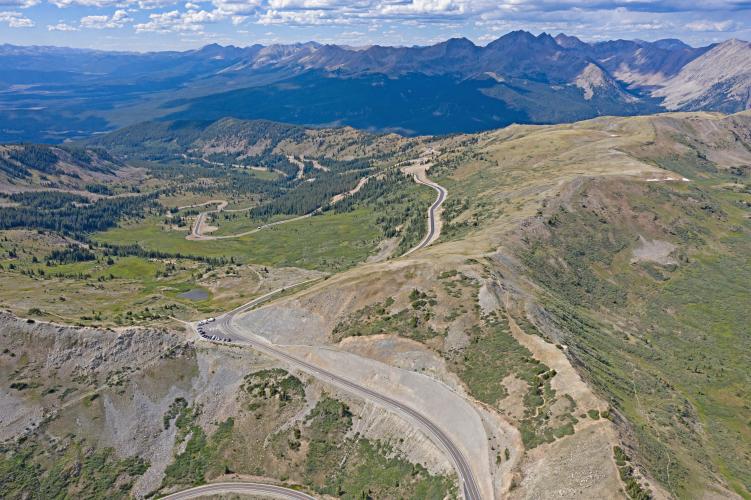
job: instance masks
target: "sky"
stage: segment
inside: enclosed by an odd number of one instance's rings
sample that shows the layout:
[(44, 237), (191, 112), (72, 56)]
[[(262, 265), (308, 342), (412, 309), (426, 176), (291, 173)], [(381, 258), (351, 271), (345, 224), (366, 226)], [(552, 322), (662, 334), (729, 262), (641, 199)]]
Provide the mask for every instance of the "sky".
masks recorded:
[(372, 45), (426, 45), (454, 37), (466, 37), (479, 45), (484, 45), (507, 32), (518, 29), (555, 34), (562, 32), (587, 40), (679, 38), (695, 47), (733, 38), (751, 40), (751, 0), (363, 0), (211, 0), (207, 1), (141, 0), (0, 0), (0, 42), (21, 45), (49, 45), (135, 51), (182, 50), (200, 47), (210, 43), (246, 45), (314, 41), (357, 46)]

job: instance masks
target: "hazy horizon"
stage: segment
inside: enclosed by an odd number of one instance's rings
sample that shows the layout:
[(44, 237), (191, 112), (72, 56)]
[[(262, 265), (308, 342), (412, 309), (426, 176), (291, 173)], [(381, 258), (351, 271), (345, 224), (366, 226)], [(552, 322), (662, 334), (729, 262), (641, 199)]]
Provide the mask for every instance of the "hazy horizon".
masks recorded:
[(675, 37), (693, 46), (702, 46), (734, 38), (751, 40), (751, 3), (745, 1), (715, 0), (699, 4), (678, 0), (654, 2), (647, 1), (605, 0), (595, 2), (576, 0), (537, 0), (524, 2), (505, 0), (500, 2), (457, 0), (364, 0), (355, 4), (339, 0), (223, 0), (177, 2), (173, 0), (3, 0), (0, 9), (0, 43), (19, 45), (46, 45), (109, 50), (136, 51), (187, 50), (213, 43), (243, 46), (255, 44), (292, 43), (310, 41), (355, 46), (379, 45), (398, 46), (428, 45), (454, 37), (466, 37), (481, 46), (510, 31), (521, 29), (537, 34), (562, 32), (592, 42), (616, 39), (638, 39), (649, 41)]
[[(336, 45), (356, 50), (363, 49), (373, 46), (377, 46), (401, 48), (420, 47), (438, 44), (453, 38), (466, 38), (479, 47), (484, 47), (501, 37), (517, 30), (500, 33), (495, 39), (480, 42), (464, 36), (454, 36), (428, 43), (407, 45), (403, 44), (371, 43), (373, 44), (360, 45), (332, 42), (321, 42), (315, 39), (305, 39), (288, 41), (263, 43), (264, 42), (250, 40), (242, 43), (221, 43), (210, 39), (197, 45), (171, 49), (167, 48), (143, 49), (124, 49), (80, 46), (61, 44), (19, 44), (4, 42), (0, 42), (0, 46), (7, 45), (21, 47), (49, 47), (112, 52), (137, 53), (144, 53), (166, 51), (185, 51), (198, 50), (214, 44), (224, 47), (234, 46), (238, 48), (246, 48), (257, 44), (269, 46), (274, 44), (287, 45), (314, 43)], [(562, 34), (577, 38), (586, 43), (595, 43), (608, 41), (625, 40), (640, 41), (652, 43), (662, 40), (677, 39), (694, 48), (720, 43), (735, 39), (747, 42), (750, 41), (736, 36), (703, 44), (691, 44), (677, 36), (658, 37), (653, 39), (635, 38), (631, 39), (619, 38), (595, 40), (569, 33), (559, 32), (553, 33), (528, 31), (535, 36), (545, 33), (553, 37)]]

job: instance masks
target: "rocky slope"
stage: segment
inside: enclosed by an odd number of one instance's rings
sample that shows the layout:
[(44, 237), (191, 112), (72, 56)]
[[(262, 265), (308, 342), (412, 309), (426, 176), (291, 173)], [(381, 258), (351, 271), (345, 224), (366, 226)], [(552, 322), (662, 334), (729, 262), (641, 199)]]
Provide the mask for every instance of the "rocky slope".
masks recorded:
[(714, 47), (681, 68), (678, 73), (664, 81), (658, 90), (652, 92), (655, 97), (664, 97), (663, 105), (670, 110), (695, 110), (708, 109), (726, 112), (733, 112), (748, 109), (751, 105), (751, 44), (740, 40), (730, 40)]
[[(4, 498), (47, 498), (59, 496), (135, 498), (178, 490), (213, 479), (244, 479), (275, 483), (298, 484), (321, 495), (348, 491), (358, 497), (363, 486), (384, 497), (395, 494), (392, 481), (395, 477), (403, 491), (416, 491), (432, 496), (454, 490), (451, 465), (424, 434), (396, 416), (364, 405), (361, 401), (311, 381), (291, 375), (270, 360), (248, 350), (207, 347), (185, 341), (183, 333), (137, 328), (117, 331), (70, 327), (26, 321), (2, 312), (0, 322), (0, 489)], [(375, 478), (385, 470), (385, 478)]]

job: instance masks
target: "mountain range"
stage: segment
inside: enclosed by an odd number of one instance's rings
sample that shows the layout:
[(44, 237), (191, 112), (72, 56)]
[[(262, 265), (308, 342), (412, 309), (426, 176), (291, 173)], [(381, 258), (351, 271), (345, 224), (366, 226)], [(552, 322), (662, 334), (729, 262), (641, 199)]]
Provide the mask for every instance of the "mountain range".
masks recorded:
[(399, 132), (406, 135), (472, 132), (500, 127), (513, 123), (562, 123), (603, 115), (633, 115), (667, 111), (704, 110), (734, 112), (751, 108), (751, 43), (736, 40), (695, 48), (673, 38), (655, 41), (623, 40), (587, 43), (573, 36), (513, 31), (482, 47), (465, 38), (454, 38), (431, 46), (399, 47), (350, 47), (315, 43), (242, 47), (211, 45), (192, 51), (136, 53), (50, 47), (0, 46), (0, 141), (58, 141), (85, 136), (154, 118), (214, 120), (226, 116), (244, 119), (265, 119), (315, 126), (348, 125), (364, 129)]

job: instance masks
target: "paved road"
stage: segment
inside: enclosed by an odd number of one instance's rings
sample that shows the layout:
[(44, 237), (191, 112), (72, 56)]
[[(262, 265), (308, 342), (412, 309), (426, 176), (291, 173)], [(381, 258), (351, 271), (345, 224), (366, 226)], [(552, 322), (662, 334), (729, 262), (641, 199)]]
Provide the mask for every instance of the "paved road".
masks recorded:
[(246, 335), (235, 326), (234, 321), (236, 314), (249, 307), (269, 298), (273, 292), (220, 317), (216, 321), (205, 326), (207, 334), (231, 339), (234, 343), (248, 346), (306, 372), (322, 381), (335, 385), (357, 396), (362, 397), (406, 417), (416, 423), (433, 437), (434, 441), (444, 449), (457, 471), (465, 500), (481, 500), (480, 490), (469, 463), (462, 453), (446, 434), (428, 418), (409, 406), (387, 396), (316, 366), (298, 357), (291, 355), (281, 348), (255, 335)]
[(445, 200), (447, 196), (447, 192), (445, 188), (425, 177), (425, 180), (420, 179), (418, 174), (413, 174), (414, 181), (419, 184), (425, 185), (430, 187), (437, 191), (438, 195), (435, 201), (430, 207), (428, 211), (428, 219), (429, 225), (428, 232), (422, 241), (416, 246), (403, 255), (408, 255), (413, 252), (422, 249), (429, 245), (440, 236), (436, 229), (436, 212)]
[[(316, 366), (298, 357), (291, 355), (281, 348), (255, 335), (245, 335), (234, 324), (234, 318), (240, 312), (268, 300), (282, 289), (272, 292), (219, 317), (216, 321), (204, 326), (207, 334), (230, 339), (235, 343), (245, 344), (272, 357), (283, 361), (308, 373), (325, 382), (331, 383), (356, 395), (371, 401), (407, 417), (415, 422), (431, 435), (437, 444), (443, 448), (457, 471), (465, 500), (481, 500), (481, 494), (473, 472), (467, 460), (459, 449), (443, 431), (428, 418), (409, 406), (387, 396)], [(430, 181), (426, 176), (424, 180), (414, 174), (414, 181), (437, 190), (438, 196), (428, 211), (429, 229), (424, 239), (415, 247), (409, 251), (405, 255), (425, 247), (438, 238), (435, 220), (437, 210), (446, 199), (447, 191), (440, 185)], [(306, 496), (293, 498), (311, 498)], [(194, 498), (192, 497), (174, 497), (178, 498)]]
[(195, 238), (201, 238), (202, 236), (201, 229), (204, 223), (204, 221), (208, 213), (221, 212), (228, 204), (228, 202), (224, 200), (211, 200), (206, 202), (182, 207), (178, 207), (178, 210), (203, 206), (213, 204), (217, 205), (216, 209), (199, 213), (194, 224), (191, 229), (191, 236)]
[(202, 225), (203, 227), (204, 220), (208, 212), (201, 212), (198, 216), (192, 228), (191, 234), (194, 238), (198, 238), (202, 237), (201, 231)]
[(163, 499), (174, 500), (188, 500), (210, 495), (233, 493), (269, 496), (275, 498), (295, 500), (316, 500), (316, 498), (305, 493), (292, 489), (274, 485), (260, 483), (244, 482), (224, 482), (204, 485), (185, 490), (163, 497)]

